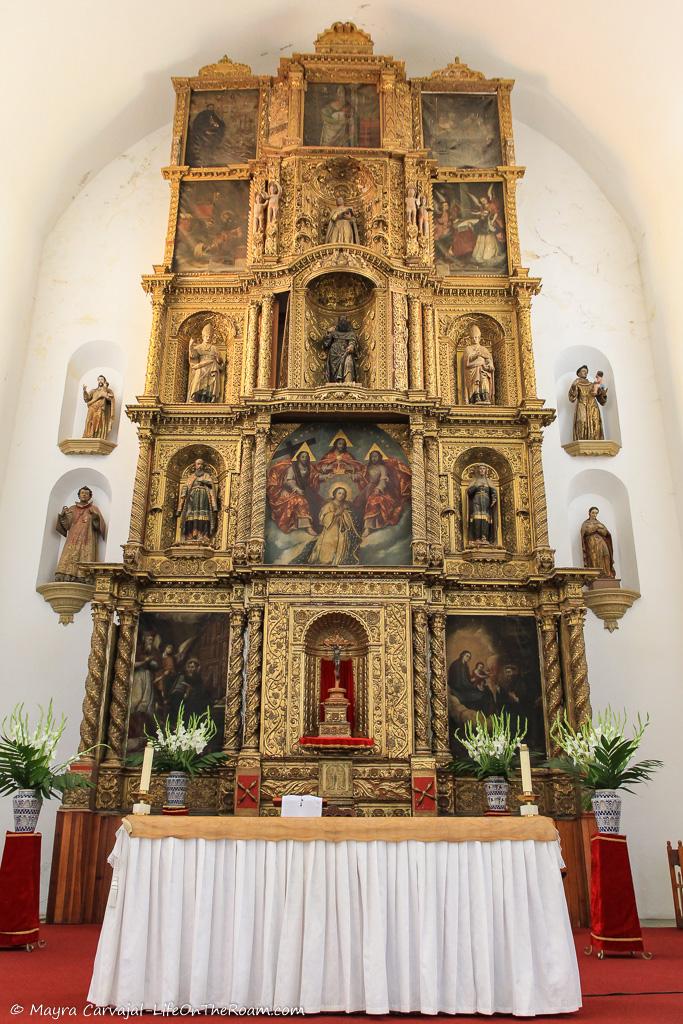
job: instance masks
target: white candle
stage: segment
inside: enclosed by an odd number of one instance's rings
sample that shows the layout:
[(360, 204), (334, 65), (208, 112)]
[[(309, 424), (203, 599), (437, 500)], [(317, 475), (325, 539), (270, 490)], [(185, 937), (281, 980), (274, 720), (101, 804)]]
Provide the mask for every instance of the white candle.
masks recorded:
[(154, 753), (154, 747), (152, 742), (148, 742), (145, 748), (144, 753), (140, 785), (140, 791), (148, 794), (150, 786)]
[(532, 784), (531, 766), (529, 750), (527, 744), (520, 744), (520, 761), (522, 785), (522, 790), (524, 794), (529, 794), (533, 793)]

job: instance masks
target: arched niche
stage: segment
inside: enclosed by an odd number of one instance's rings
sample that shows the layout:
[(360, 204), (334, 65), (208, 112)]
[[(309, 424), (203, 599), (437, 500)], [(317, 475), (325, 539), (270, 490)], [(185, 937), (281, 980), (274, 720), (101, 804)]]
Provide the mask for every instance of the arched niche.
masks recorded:
[[(112, 492), (108, 479), (100, 472), (92, 469), (76, 468), (68, 471), (59, 478), (53, 486), (48, 499), (43, 537), (36, 581), (36, 586), (53, 582), (55, 570), (65, 538), (56, 529), (58, 514), (64, 506), (68, 507), (77, 503), (79, 489), (85, 485), (93, 491), (93, 502), (101, 511), (105, 524), (105, 539), (110, 523)], [(106, 552), (107, 544), (106, 539), (99, 542), (99, 561), (106, 561)]]
[[(212, 478), (217, 506), (217, 525), (215, 534), (205, 542), (207, 546), (222, 550), (227, 547), (226, 496), (226, 480), (228, 473), (223, 457), (212, 446), (205, 444), (193, 444), (182, 447), (170, 457), (162, 474), (158, 470), (152, 475), (150, 502), (150, 512), (146, 542), (148, 547), (166, 549), (184, 542), (180, 535), (177, 511), (182, 483), (191, 472), (196, 460), (202, 459)], [(160, 524), (154, 521), (160, 515)]]
[(333, 649), (336, 643), (340, 648), (341, 663), (350, 665), (350, 672), (343, 673), (342, 678), (350, 674), (352, 681), (351, 705), (349, 709), (352, 719), (352, 736), (368, 737), (370, 725), (368, 693), (369, 687), (369, 640), (364, 624), (351, 613), (334, 611), (322, 614), (311, 622), (304, 637), (304, 735), (317, 735), (321, 719), (321, 688), (324, 684), (325, 666), (330, 666), (333, 658)]
[(471, 327), (478, 327), (481, 334), (481, 344), (490, 352), (494, 368), (493, 394), (489, 403), (484, 403), (480, 407), (485, 409), (487, 404), (499, 406), (513, 406), (518, 403), (520, 391), (517, 367), (511, 346), (507, 345), (504, 327), (498, 320), (488, 314), (473, 312), (451, 317), (441, 317), (439, 321), (440, 344), (439, 349), (439, 363), (440, 393), (447, 403), (453, 405), (465, 405), (480, 404), (470, 402), (467, 394), (465, 366), (465, 350), (473, 343), (470, 334)]
[(604, 375), (603, 383), (608, 389), (608, 398), (606, 404), (600, 407), (605, 440), (615, 442), (621, 446), (621, 437), (616, 389), (614, 385), (614, 376), (610, 361), (599, 349), (589, 346), (572, 346), (562, 351), (555, 363), (555, 379), (558, 422), (561, 445), (571, 444), (573, 437), (573, 426), (576, 404), (569, 401), (568, 394), (571, 385), (577, 375), (577, 369), (583, 365), (589, 366), (589, 379), (594, 380), (597, 371), (603, 371)]
[[(504, 555), (513, 555), (524, 549), (523, 535), (520, 531), (517, 513), (517, 483), (513, 469), (506, 457), (494, 449), (477, 445), (463, 452), (453, 465), (453, 506), (452, 513), (455, 550), (466, 552), (473, 551), (473, 545), (468, 542), (467, 525), (467, 491), (477, 466), (486, 466), (491, 483), (498, 491), (497, 521), (495, 534), (496, 540), (488, 549), (492, 555), (497, 551)], [(483, 547), (480, 552), (483, 558), (487, 551)]]
[(70, 357), (67, 367), (58, 432), (58, 443), (82, 439), (86, 420), (87, 407), (83, 397), (83, 388), (90, 390), (96, 387), (98, 375), (103, 375), (114, 393), (115, 405), (111, 428), (107, 440), (113, 444), (117, 443), (123, 398), (123, 382), (126, 363), (126, 356), (120, 347), (112, 341), (95, 340), (80, 346)]
[(168, 400), (174, 402), (196, 404), (189, 396), (190, 364), (190, 345), (200, 340), (203, 329), (209, 323), (213, 329), (211, 341), (222, 363), (220, 370), (215, 404), (232, 403), (238, 400), (240, 387), (241, 361), (240, 341), (243, 333), (242, 317), (236, 314), (224, 314), (209, 310), (202, 310), (189, 315), (179, 324), (175, 336), (170, 339), (169, 354), (171, 377), (168, 389)]
[(622, 481), (611, 472), (600, 469), (588, 469), (580, 472), (570, 480), (567, 495), (567, 526), (570, 538), (573, 564), (578, 567), (584, 567), (581, 542), (581, 525), (588, 516), (589, 507), (595, 506), (599, 509), (598, 518), (610, 531), (613, 543), (616, 574), (625, 588), (639, 591), (639, 578), (628, 491)]

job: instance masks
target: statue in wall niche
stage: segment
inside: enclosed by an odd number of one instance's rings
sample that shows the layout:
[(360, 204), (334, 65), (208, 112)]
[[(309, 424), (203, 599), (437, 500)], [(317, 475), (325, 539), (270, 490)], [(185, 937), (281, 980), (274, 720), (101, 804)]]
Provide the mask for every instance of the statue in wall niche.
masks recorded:
[(487, 347), (481, 343), (481, 329), (474, 323), (469, 326), (468, 331), (470, 342), (465, 348), (463, 358), (464, 391), (466, 399), (469, 404), (493, 404), (495, 396), (495, 369), (491, 353)]
[(322, 340), (322, 346), (327, 354), (325, 369), (326, 383), (358, 383), (359, 338), (351, 323), (344, 317), (339, 317), (335, 330), (329, 330)]
[(214, 332), (213, 324), (209, 321), (202, 328), (200, 338), (191, 338), (189, 346), (189, 375), (187, 399), (191, 402), (200, 403), (212, 403), (221, 401), (223, 376), (225, 362), (213, 342)]
[(199, 458), (195, 460), (193, 468), (185, 478), (180, 489), (176, 515), (180, 520), (179, 527), (181, 539), (186, 542), (199, 542), (208, 541), (216, 533), (218, 522), (218, 506), (214, 478), (203, 459)]
[(83, 398), (87, 408), (86, 418), (83, 437), (106, 440), (110, 432), (115, 414), (115, 396), (106, 379), (103, 375), (98, 375), (96, 387), (90, 390), (84, 384), (83, 389)]
[(55, 572), (55, 581), (86, 583), (90, 581), (90, 576), (80, 563), (98, 562), (98, 542), (100, 537), (104, 538), (106, 530), (104, 519), (101, 512), (92, 500), (93, 496), (90, 487), (84, 486), (78, 490), (78, 502), (70, 507), (64, 506), (58, 515), (56, 527), (57, 531), (66, 538)]
[(471, 483), (467, 490), (467, 542), (471, 545), (496, 545), (497, 539), (498, 491), (490, 482), (488, 467), (484, 465), (478, 465)]
[(573, 427), (573, 441), (590, 440), (604, 440), (604, 434), (600, 406), (604, 406), (607, 401), (607, 388), (603, 384), (604, 375), (602, 371), (597, 371), (594, 382), (588, 379), (588, 365), (582, 365), (576, 371), (577, 375), (568, 392), (569, 401), (576, 404)]
[(599, 509), (593, 505), (588, 511), (588, 517), (581, 526), (581, 541), (584, 567), (600, 570), (600, 578), (616, 578), (616, 573), (614, 565), (613, 544), (610, 532), (605, 525), (598, 520)]
[(325, 242), (329, 244), (360, 244), (358, 227), (353, 208), (344, 201), (343, 197), (339, 194), (336, 198), (336, 207), (332, 210), (326, 231)]

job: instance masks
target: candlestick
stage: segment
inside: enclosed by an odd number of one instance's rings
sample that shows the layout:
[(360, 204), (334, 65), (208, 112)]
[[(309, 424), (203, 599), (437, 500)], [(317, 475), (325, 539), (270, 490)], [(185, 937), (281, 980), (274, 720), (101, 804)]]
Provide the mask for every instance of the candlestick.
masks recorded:
[(151, 780), (154, 751), (153, 743), (151, 741), (147, 743), (144, 752), (140, 785), (140, 790), (145, 793), (149, 792)]
[(520, 762), (522, 786), (523, 793), (528, 794), (532, 794), (532, 781), (530, 755), (527, 744), (520, 744)]

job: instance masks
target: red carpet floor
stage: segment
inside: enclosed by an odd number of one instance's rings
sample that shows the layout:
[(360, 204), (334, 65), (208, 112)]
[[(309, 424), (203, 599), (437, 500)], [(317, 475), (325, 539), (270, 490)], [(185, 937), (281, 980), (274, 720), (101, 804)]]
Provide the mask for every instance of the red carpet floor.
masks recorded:
[[(588, 957), (582, 952), (588, 941), (586, 933), (577, 933), (576, 940), (585, 1006), (576, 1014), (532, 1019), (540, 1024), (565, 1021), (586, 1024), (683, 1024), (683, 931), (668, 929), (646, 929), (645, 946), (655, 956), (650, 962), (637, 958), (607, 958), (601, 962), (595, 955)], [(46, 948), (29, 953), (22, 951), (0, 951), (0, 1023), (46, 1020), (119, 1020), (123, 1018), (107, 1011), (84, 1007), (99, 931), (97, 926), (43, 926), (40, 934), (48, 943)], [(394, 1015), (390, 1017), (370, 1017), (371, 1021), (405, 1022), (431, 1019)], [(322, 1021), (326, 1024), (350, 1019), (346, 1016), (323, 1015), (304, 1019)], [(485, 1017), (459, 1016), (458, 1022), (485, 1021)], [(205, 1015), (195, 1015), (187, 1019), (204, 1021), (220, 1019)], [(153, 1015), (144, 1015), (144, 1020), (153, 1020)], [(498, 1017), (498, 1021), (517, 1018)], [(365, 1015), (352, 1015), (363, 1020)]]

